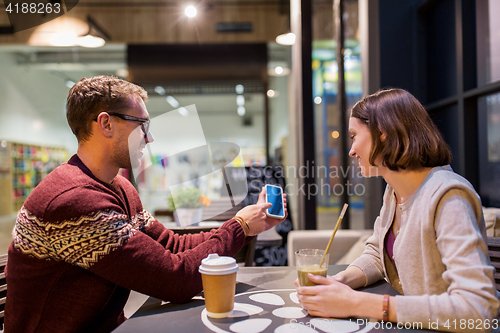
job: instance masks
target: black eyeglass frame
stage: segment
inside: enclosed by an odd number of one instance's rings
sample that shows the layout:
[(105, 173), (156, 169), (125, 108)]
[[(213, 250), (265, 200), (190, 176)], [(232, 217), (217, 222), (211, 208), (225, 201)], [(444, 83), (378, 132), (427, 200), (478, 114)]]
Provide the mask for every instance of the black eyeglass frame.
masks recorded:
[[(141, 124), (141, 128), (144, 133), (146, 139), (149, 132), (150, 123), (150, 119), (147, 119), (133, 116), (125, 114), (112, 112), (106, 112), (108, 115), (117, 117), (127, 121), (133, 121), (140, 122)], [(93, 120), (93, 121), (97, 121), (97, 117), (96, 116)]]

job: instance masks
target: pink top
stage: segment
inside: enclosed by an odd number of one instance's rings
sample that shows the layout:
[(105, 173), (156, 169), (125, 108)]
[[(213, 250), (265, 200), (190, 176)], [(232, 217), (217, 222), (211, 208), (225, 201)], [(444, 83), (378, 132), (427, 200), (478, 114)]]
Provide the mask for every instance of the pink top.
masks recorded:
[(395, 240), (396, 239), (393, 232), (392, 227), (391, 227), (388, 232), (385, 239), (385, 247), (388, 255), (390, 259), (394, 262), (394, 253), (393, 251)]

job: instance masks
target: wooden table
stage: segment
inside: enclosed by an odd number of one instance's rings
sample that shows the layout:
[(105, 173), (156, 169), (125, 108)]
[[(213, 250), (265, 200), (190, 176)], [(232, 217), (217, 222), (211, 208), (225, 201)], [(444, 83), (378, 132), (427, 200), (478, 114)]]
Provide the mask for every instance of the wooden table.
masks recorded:
[[(206, 315), (205, 305), (201, 294), (186, 304), (170, 304), (150, 297), (134, 315), (113, 332), (118, 333), (146, 332), (150, 333), (161, 332), (215, 332), (219, 333), (232, 332), (231, 325), (242, 322), (246, 320), (255, 319), (270, 323), (263, 332), (286, 332), (307, 333), (314, 332), (306, 329), (306, 325), (320, 324), (330, 326), (337, 325), (345, 331), (346, 325), (354, 329), (349, 332), (361, 333), (372, 332), (432, 332), (428, 330), (398, 329), (394, 323), (391, 329), (378, 322), (372, 322), (362, 319), (341, 320), (316, 318), (304, 314), (303, 318), (293, 319), (280, 317), (274, 314), (279, 314), (284, 309), (294, 308), (295, 313), (302, 311), (299, 304), (295, 303), (293, 297), (295, 287), (293, 283), (297, 276), (295, 267), (241, 267), (237, 276), (237, 281), (235, 303), (235, 313), (233, 318), (215, 319), (209, 319)], [(382, 294), (396, 295), (398, 293), (384, 281), (363, 289), (368, 292)], [(256, 297), (268, 296), (273, 294), (285, 303), (278, 305), (266, 304), (255, 301)], [(262, 308), (262, 312), (249, 315), (238, 309), (247, 309), (248, 305)], [(329, 266), (328, 274), (332, 275), (342, 270), (347, 266)], [(328, 332), (317, 328), (315, 332)], [(248, 327), (256, 328), (249, 321)]]

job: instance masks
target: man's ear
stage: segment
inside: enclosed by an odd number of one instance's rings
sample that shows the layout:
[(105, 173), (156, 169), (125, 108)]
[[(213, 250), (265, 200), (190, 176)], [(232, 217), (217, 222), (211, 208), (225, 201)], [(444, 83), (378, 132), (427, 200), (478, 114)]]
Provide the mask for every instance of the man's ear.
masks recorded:
[(103, 112), (98, 115), (97, 120), (98, 129), (97, 129), (103, 136), (107, 138), (111, 138), (113, 135), (114, 128), (114, 124), (111, 122), (111, 118), (107, 113)]

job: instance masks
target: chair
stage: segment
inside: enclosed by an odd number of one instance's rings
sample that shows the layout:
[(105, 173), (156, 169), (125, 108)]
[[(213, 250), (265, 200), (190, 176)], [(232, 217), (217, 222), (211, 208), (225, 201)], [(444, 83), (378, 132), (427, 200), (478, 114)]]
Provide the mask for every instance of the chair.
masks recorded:
[(7, 254), (3, 254), (5, 255), (0, 255), (0, 327), (3, 331), (4, 319), (4, 315), (6, 299), (7, 289), (7, 284), (5, 274), (5, 267), (7, 263)]
[(487, 237), (488, 252), (490, 257), (490, 260), (492, 265), (495, 269), (496, 270), (494, 276), (495, 281), (497, 290), (499, 290), (500, 292), (500, 237)]
[[(355, 259), (361, 255), (364, 249), (366, 239), (373, 234), (373, 230), (338, 230), (330, 249), (329, 264), (349, 264)], [(295, 250), (313, 248), (325, 249), (331, 237), (333, 230), (293, 230), (288, 233), (288, 266), (295, 266)]]

